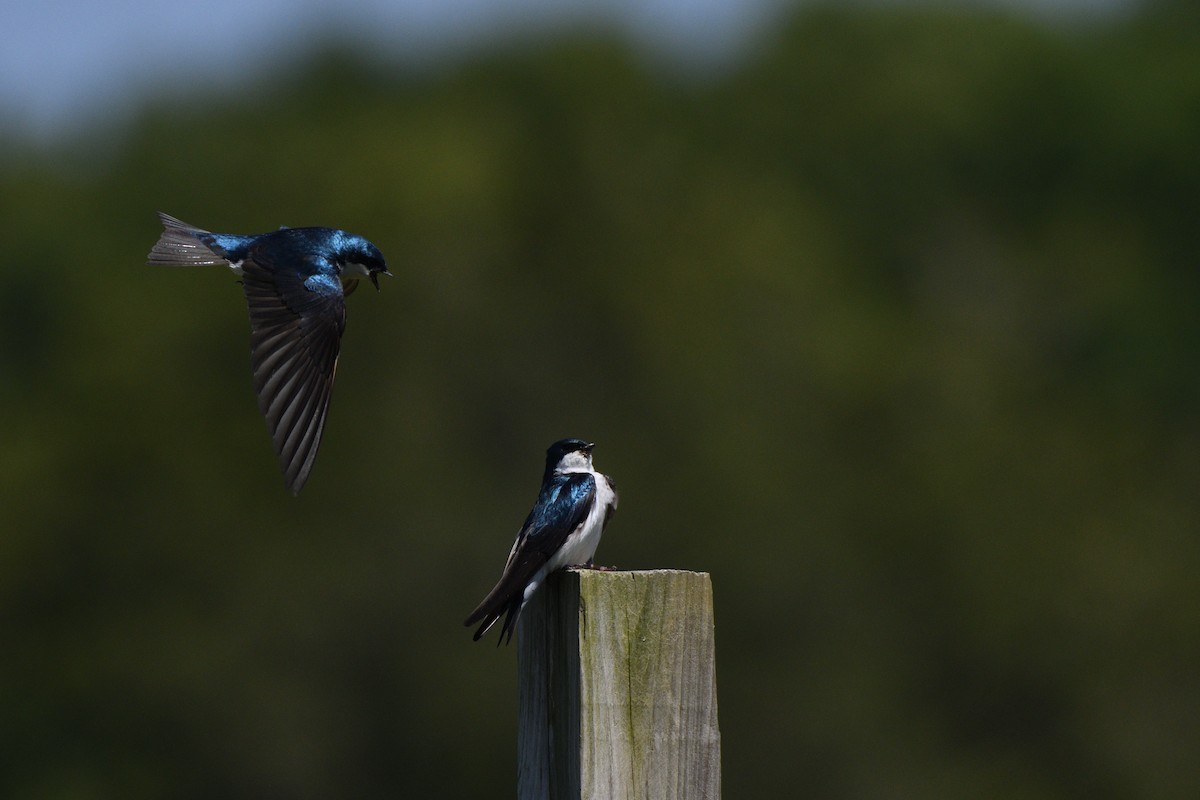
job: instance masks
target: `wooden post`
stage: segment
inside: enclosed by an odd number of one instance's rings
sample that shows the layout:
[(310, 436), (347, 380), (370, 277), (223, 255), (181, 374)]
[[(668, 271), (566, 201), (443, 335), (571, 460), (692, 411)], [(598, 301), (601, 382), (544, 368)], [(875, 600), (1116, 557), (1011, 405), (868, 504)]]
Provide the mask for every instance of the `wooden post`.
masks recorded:
[(709, 574), (672, 570), (634, 571), (566, 570), (552, 575), (524, 609), (518, 627), (518, 800), (720, 800), (720, 741), (717, 717), (712, 589)]

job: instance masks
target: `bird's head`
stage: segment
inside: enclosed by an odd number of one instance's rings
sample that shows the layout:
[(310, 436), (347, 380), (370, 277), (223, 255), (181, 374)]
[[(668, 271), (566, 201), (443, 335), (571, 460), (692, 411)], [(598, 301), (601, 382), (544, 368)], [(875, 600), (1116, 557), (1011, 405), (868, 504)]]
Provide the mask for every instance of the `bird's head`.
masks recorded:
[(392, 276), (379, 249), (363, 237), (348, 234), (339, 250), (337, 260), (343, 277), (366, 276), (378, 290), (378, 278), (380, 274)]
[(547, 449), (546, 472), (568, 472), (587, 471), (592, 468), (592, 451), (594, 444), (575, 438), (567, 438), (556, 442)]

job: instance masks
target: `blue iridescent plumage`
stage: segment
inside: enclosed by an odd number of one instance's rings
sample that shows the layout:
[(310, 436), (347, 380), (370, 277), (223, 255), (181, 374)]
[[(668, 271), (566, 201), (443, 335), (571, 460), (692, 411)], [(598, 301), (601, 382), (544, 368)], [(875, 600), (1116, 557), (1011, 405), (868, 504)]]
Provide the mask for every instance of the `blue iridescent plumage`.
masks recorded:
[(547, 452), (545, 471), (537, 500), (518, 533), (500, 580), (464, 623), (468, 626), (481, 623), (473, 638), (477, 641), (503, 616), (500, 641), (510, 641), (523, 607), (549, 573), (563, 566), (590, 565), (600, 538), (617, 505), (618, 499), (612, 479), (592, 468), (592, 444), (579, 439), (564, 439), (552, 445)]
[(258, 405), (267, 422), (288, 488), (297, 495), (307, 479), (320, 444), (345, 325), (345, 297), (353, 291), (360, 277), (367, 277), (378, 290), (378, 274), (390, 275), (381, 252), (364, 237), (327, 227), (283, 228), (259, 235), (215, 234), (160, 213), (164, 231), (147, 258), (150, 264), (178, 266), (225, 265), (241, 276), (251, 322), (251, 362)]

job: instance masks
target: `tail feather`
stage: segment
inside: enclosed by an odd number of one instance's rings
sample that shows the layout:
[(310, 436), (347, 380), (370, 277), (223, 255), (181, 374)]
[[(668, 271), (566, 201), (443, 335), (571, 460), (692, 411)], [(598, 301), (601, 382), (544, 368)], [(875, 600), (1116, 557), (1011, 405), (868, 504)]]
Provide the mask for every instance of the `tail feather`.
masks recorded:
[(464, 622), (464, 626), (470, 626), (482, 620), (482, 624), (473, 637), (477, 642), (503, 615), (505, 619), (501, 631), (501, 638), (510, 641), (525, 600), (541, 583), (547, 563), (547, 556), (541, 552), (517, 553), (519, 545), (515, 545), (501, 578), (485, 598)]
[(504, 604), (480, 614), (483, 608), (478, 609), (464, 624), (469, 626), (478, 621), (483, 620), (473, 636), (473, 641), (478, 641), (499, 621), (502, 616), (505, 618), (497, 641), (497, 645), (510, 642), (524, 602), (523, 596), (519, 594)]
[(524, 606), (524, 602), (523, 598), (518, 598), (510, 605), (497, 642), (498, 648), (502, 640), (507, 644), (511, 642), (511, 639), (515, 630), (517, 621)]
[(192, 226), (160, 211), (158, 215), (164, 227), (164, 231), (148, 255), (147, 262), (152, 265), (187, 266), (229, 265), (228, 260), (215, 253), (198, 238), (210, 235), (208, 231)]
[(524, 604), (524, 594), (519, 591), (507, 597), (489, 595), (462, 624), (469, 626), (480, 622), (479, 630), (476, 630), (472, 638), (476, 643), (503, 617), (505, 622), (500, 628), (500, 637), (495, 644), (512, 642), (512, 631), (516, 630), (517, 620), (521, 615), (521, 609)]

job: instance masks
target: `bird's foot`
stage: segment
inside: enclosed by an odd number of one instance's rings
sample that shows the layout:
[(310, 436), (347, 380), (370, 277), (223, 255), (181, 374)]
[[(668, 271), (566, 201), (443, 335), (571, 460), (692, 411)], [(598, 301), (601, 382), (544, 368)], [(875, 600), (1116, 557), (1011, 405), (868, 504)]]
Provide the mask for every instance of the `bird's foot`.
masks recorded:
[(577, 571), (588, 570), (606, 572), (610, 572), (619, 571), (617, 567), (613, 566), (608, 566), (596, 565), (589, 561), (583, 564), (569, 566), (568, 569)]

